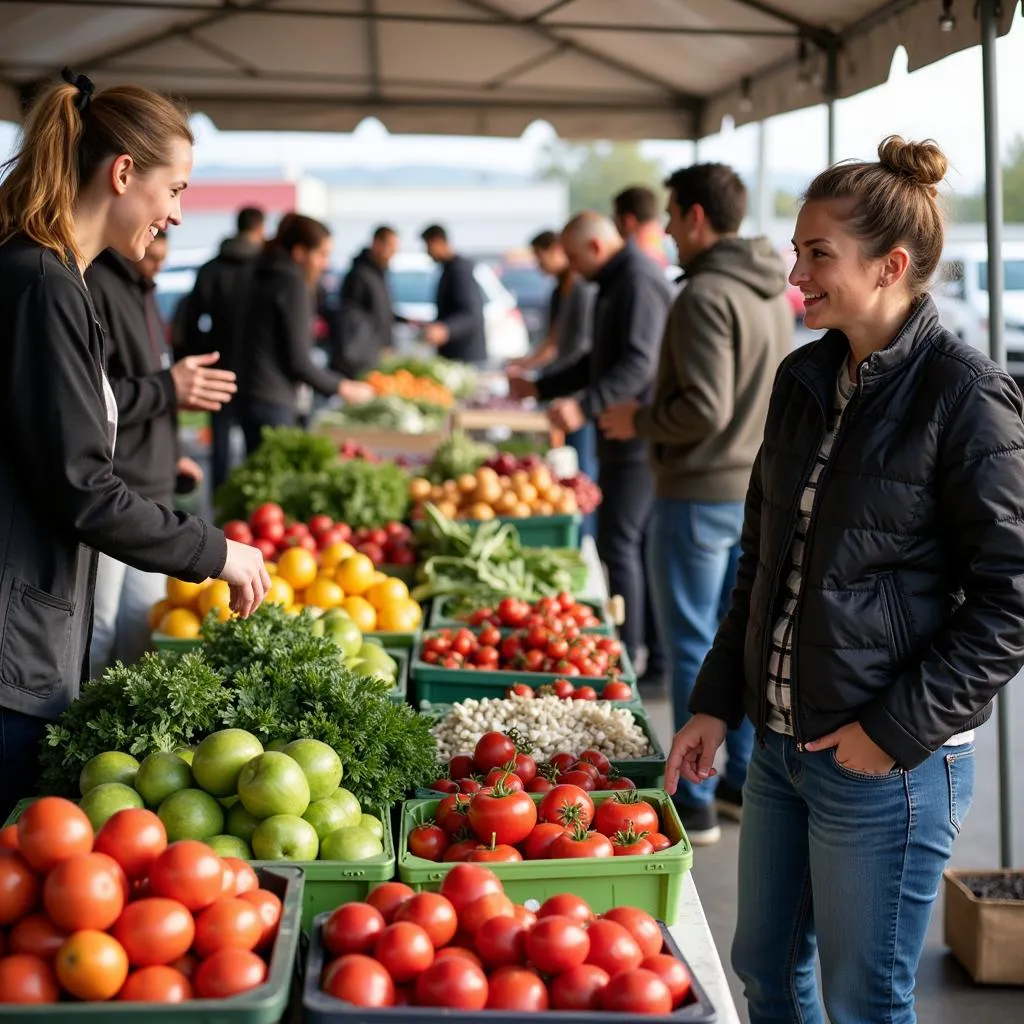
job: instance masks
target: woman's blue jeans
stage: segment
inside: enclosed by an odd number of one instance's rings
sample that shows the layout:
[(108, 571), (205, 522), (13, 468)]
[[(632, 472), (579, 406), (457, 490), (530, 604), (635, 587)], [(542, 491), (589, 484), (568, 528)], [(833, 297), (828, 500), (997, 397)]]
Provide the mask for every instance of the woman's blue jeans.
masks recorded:
[[(826, 1019), (833, 1024), (915, 1024), (914, 978), (943, 870), (971, 804), (974, 785), (974, 744), (942, 748), (916, 769), (875, 776), (850, 771), (837, 763), (833, 749), (817, 753), (799, 752), (793, 739), (768, 731), (763, 746), (756, 746), (748, 770), (740, 835), (737, 929), (732, 951), (733, 966), (744, 983), (751, 1024), (824, 1024)], [(824, 1013), (818, 998), (814, 965), (815, 952), (820, 960)]]

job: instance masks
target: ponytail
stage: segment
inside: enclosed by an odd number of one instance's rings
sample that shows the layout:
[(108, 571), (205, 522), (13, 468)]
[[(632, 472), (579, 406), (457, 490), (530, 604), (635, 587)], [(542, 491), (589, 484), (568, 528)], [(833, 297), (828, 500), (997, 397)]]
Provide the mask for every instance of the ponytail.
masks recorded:
[(123, 153), (131, 156), (140, 175), (169, 162), (171, 143), (176, 137), (194, 143), (186, 113), (169, 99), (150, 90), (133, 86), (114, 87), (96, 93), (82, 103), (82, 86), (65, 82), (47, 88), (26, 116), (20, 149), (2, 168), (8, 172), (0, 184), (0, 244), (19, 233), (64, 258), (68, 252), (80, 261), (74, 219), (75, 207), (82, 189), (92, 181), (104, 162)]

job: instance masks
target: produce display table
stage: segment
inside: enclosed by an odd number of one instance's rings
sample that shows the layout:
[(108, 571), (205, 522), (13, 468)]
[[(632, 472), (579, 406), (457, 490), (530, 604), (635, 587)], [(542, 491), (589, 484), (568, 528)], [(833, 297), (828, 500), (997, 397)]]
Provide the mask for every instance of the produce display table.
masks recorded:
[(564, 440), (564, 433), (551, 427), (545, 411), (511, 408), (498, 409), (459, 409), (453, 414), (452, 423), (454, 430), (473, 431), (503, 428), (515, 433), (533, 433), (547, 435), (552, 448), (562, 447)]

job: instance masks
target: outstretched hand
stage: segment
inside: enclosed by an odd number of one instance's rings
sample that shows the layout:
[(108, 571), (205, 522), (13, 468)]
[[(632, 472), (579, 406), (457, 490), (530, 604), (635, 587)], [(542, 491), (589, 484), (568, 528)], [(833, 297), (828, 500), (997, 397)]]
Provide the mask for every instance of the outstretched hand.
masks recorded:
[(727, 726), (725, 721), (705, 714), (695, 714), (675, 736), (667, 762), (665, 782), (666, 790), (671, 794), (675, 793), (680, 776), (693, 783), (698, 784), (716, 775), (713, 765), (716, 752), (726, 738)]

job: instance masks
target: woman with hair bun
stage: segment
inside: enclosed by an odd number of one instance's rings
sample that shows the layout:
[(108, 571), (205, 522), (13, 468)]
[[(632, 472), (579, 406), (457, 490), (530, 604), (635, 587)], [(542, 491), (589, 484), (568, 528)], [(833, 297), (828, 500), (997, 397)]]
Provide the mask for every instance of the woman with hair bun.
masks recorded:
[(947, 164), (939, 146), (888, 137), (879, 148), (877, 161), (840, 163), (819, 174), (805, 194), (794, 237), (796, 260), (790, 279), (805, 294), (807, 325), (828, 333), (787, 357), (776, 378), (762, 446), (749, 483), (737, 587), (689, 704), (694, 716), (675, 738), (666, 775), (670, 792), (680, 774), (696, 783), (708, 777), (727, 730), (749, 715), (759, 734), (744, 790), (734, 967), (745, 984), (751, 1023), (825, 1020), (817, 995), (813, 956), (819, 955), (826, 1018), (834, 1024), (912, 1024), (915, 975), (942, 872), (974, 795), (974, 731), (990, 717), (992, 699), (1024, 664), (1024, 404), (1006, 372), (943, 329), (927, 289), (944, 245), (937, 195)]
[(37, 770), (36, 749), (47, 721), (57, 718), (89, 676), (89, 646), (98, 551), (147, 572), (167, 573), (194, 582), (217, 576), (231, 584), (232, 608), (245, 616), (259, 604), (270, 583), (258, 549), (226, 540), (222, 532), (200, 520), (145, 499), (130, 491), (112, 470), (118, 411), (105, 372), (104, 337), (82, 275), (91, 262), (108, 247), (137, 262), (158, 231), (181, 221), (180, 198), (192, 170), (192, 139), (186, 115), (163, 95), (128, 85), (96, 92), (89, 79), (65, 72), (65, 81), (46, 90), (26, 117), (20, 150), (8, 164), (0, 189), (0, 506), (0, 814), (33, 789)]

